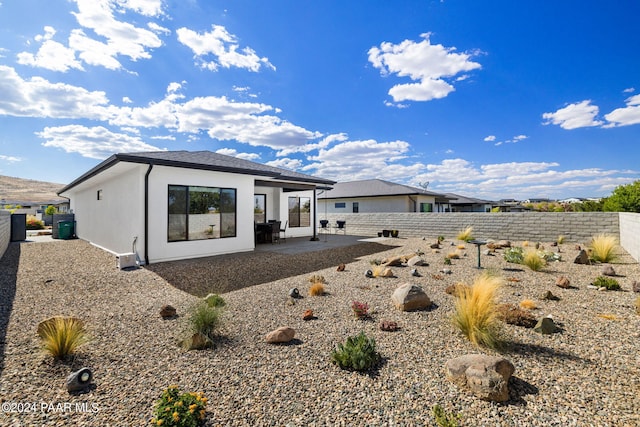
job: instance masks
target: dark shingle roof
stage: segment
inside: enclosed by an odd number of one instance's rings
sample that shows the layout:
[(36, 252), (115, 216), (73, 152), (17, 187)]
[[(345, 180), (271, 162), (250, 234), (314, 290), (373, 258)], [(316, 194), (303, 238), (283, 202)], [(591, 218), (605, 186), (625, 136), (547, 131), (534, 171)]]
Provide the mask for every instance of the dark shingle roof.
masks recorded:
[(451, 199), (450, 203), (453, 204), (491, 204), (494, 202), (487, 200), (470, 197), (460, 195), (453, 193), (445, 193), (445, 195)]
[(445, 195), (410, 186), (377, 179), (364, 180), (336, 183), (331, 190), (327, 191), (326, 198), (343, 198), (366, 197), (390, 196), (411, 195), (422, 195), (435, 196), (439, 198)]
[(300, 182), (327, 185), (332, 185), (335, 181), (320, 178), (288, 170), (208, 151), (159, 151), (155, 152), (123, 153), (114, 154), (60, 190), (58, 194), (66, 191), (120, 162), (126, 162), (167, 166), (245, 174), (269, 177), (278, 180)]

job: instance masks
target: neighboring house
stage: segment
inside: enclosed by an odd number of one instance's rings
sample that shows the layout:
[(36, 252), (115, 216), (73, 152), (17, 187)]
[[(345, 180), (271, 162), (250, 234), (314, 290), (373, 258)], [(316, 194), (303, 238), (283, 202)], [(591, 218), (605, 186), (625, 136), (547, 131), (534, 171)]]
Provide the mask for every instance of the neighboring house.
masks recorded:
[(377, 179), (335, 183), (332, 189), (318, 193), (318, 213), (368, 213), (391, 212), (437, 212), (439, 205), (448, 203), (450, 199), (443, 194), (436, 193), (413, 187)]
[(444, 208), (444, 212), (491, 212), (491, 210), (494, 202), (486, 200), (463, 196), (452, 193), (444, 193), (450, 200), (447, 205), (440, 205)]
[[(38, 219), (42, 219), (48, 206), (54, 206), (59, 213), (66, 213), (70, 210), (69, 200), (65, 199), (59, 199), (40, 201), (10, 200), (1, 199), (0, 204), (0, 209), (10, 210), (14, 213), (19, 213), (37, 216)], [(21, 206), (16, 209), (15, 206)]]
[(255, 213), (263, 209), (262, 221), (277, 220), (287, 224), (287, 237), (316, 236), (315, 197), (318, 188), (328, 188), (333, 181), (211, 152), (164, 151), (160, 152), (126, 153), (113, 155), (63, 188), (58, 194), (70, 199), (71, 209), (75, 216), (77, 236), (116, 254), (135, 252), (144, 263), (150, 263), (254, 250), (255, 246)]

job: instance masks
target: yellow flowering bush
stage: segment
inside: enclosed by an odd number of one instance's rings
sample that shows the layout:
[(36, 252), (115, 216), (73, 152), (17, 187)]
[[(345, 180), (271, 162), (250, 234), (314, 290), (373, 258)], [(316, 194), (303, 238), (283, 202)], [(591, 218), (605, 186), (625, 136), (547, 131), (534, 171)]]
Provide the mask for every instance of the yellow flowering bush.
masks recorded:
[(186, 427), (195, 427), (201, 424), (205, 417), (206, 413), (206, 409), (207, 399), (202, 392), (189, 392), (181, 393), (177, 386), (169, 386), (162, 394), (156, 405), (154, 418), (151, 421), (152, 425), (157, 426)]

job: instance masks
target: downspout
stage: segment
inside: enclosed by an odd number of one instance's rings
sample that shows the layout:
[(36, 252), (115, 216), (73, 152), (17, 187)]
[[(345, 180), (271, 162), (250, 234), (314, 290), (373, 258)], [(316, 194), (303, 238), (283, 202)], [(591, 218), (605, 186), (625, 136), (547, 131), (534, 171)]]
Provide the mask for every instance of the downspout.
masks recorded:
[(145, 261), (145, 265), (149, 265), (149, 254), (148, 256), (149, 240), (148, 238), (149, 234), (149, 177), (150, 173), (153, 168), (153, 164), (149, 162), (149, 167), (145, 175), (144, 186), (144, 241)]

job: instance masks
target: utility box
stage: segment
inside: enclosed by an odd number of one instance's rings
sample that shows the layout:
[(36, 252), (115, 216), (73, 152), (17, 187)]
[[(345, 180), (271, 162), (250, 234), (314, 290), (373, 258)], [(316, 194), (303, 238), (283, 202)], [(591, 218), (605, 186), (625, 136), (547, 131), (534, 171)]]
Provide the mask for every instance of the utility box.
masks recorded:
[(123, 254), (118, 254), (116, 257), (116, 267), (119, 269), (134, 268), (138, 266), (136, 254), (134, 253), (125, 253)]
[(26, 240), (26, 214), (11, 214), (11, 221), (10, 225), (11, 230), (10, 241), (14, 242), (17, 241), (22, 241)]

